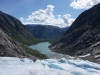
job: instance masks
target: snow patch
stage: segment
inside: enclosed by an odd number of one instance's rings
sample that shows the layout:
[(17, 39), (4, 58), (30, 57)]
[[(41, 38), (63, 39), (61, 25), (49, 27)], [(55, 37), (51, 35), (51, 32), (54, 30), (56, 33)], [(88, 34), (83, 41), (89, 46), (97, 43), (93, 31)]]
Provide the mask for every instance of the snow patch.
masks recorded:
[(100, 57), (100, 55), (96, 55), (95, 58), (96, 58)]
[(86, 57), (92, 55), (90, 54), (85, 54), (87, 55), (79, 56), (80, 57)]

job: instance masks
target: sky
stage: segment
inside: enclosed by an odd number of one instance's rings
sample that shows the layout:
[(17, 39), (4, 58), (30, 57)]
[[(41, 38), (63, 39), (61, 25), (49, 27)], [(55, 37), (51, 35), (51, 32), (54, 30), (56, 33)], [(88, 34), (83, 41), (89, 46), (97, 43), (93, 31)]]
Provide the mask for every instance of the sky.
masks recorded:
[(23, 24), (39, 24), (50, 25), (62, 27), (66, 27), (71, 25), (75, 20), (78, 16), (80, 14), (84, 11), (87, 10), (93, 6), (99, 3), (100, 3), (100, 0), (0, 0), (0, 10), (15, 17), (20, 20)]

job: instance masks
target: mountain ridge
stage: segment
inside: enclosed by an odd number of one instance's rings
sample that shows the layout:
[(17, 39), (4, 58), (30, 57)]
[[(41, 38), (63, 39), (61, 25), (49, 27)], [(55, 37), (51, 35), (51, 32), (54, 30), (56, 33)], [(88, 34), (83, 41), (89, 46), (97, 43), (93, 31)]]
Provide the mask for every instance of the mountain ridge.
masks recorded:
[(60, 38), (63, 34), (64, 36), (65, 31), (70, 27), (62, 28), (60, 28), (56, 26), (46, 25), (34, 24), (30, 24), (32, 25), (25, 25), (30, 31), (34, 36), (34, 37), (39, 38), (49, 39), (53, 39)]
[[(0, 28), (6, 33), (10, 36), (15, 40), (19, 42), (28, 43), (29, 43), (28, 40), (34, 38), (30, 31), (17, 19), (12, 16), (9, 15), (1, 11), (0, 12)], [(28, 36), (28, 37), (27, 38), (27, 36)], [(20, 38), (22, 39), (19, 39)]]

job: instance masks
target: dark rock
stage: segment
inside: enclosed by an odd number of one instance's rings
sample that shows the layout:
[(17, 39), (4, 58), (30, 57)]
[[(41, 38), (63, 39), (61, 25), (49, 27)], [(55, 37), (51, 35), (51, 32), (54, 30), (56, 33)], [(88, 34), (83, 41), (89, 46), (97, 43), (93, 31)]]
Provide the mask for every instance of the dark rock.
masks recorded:
[(66, 54), (74, 56), (77, 56), (87, 60), (90, 60), (91, 61), (100, 63), (100, 4), (98, 4), (88, 10), (84, 11), (83, 13), (78, 16), (78, 17), (69, 28), (66, 32), (64, 36), (59, 40), (50, 46), (50, 48), (54, 51), (60, 52)]
[(27, 53), (23, 48), (22, 46), (21, 48), (21, 44), (17, 42), (16, 42), (13, 40), (5, 33), (0, 29), (0, 56), (5, 57), (3, 56), (8, 57), (14, 57), (25, 58), (29, 58), (35, 61), (38, 59), (38, 58)]
[(18, 57), (28, 57), (28, 55), (25, 51), (20, 45), (20, 44), (14, 41), (5, 33), (0, 29), (0, 56), (5, 56)]

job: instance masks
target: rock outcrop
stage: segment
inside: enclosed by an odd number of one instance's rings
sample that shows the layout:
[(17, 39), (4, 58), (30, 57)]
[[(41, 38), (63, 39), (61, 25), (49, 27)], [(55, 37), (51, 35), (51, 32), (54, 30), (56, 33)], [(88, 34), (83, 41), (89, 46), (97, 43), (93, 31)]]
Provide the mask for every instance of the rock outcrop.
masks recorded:
[(29, 57), (29, 56), (26, 52), (20, 45), (19, 43), (14, 41), (5, 33), (0, 29), (0, 56), (4, 56), (17, 57)]

